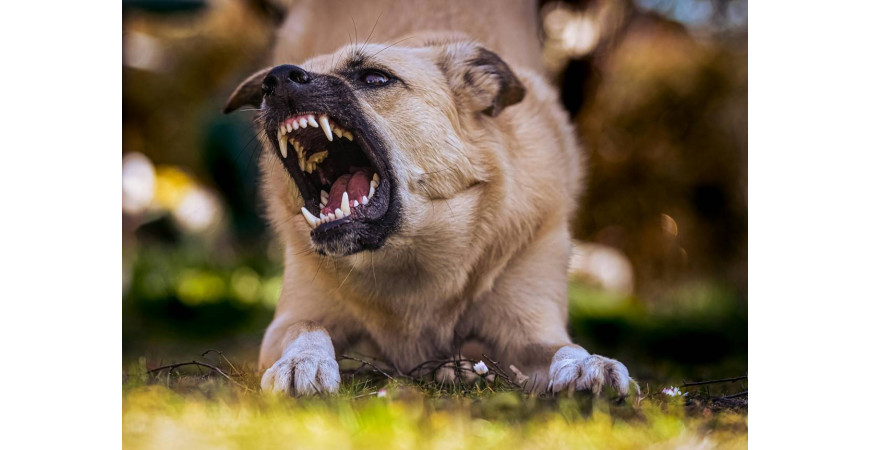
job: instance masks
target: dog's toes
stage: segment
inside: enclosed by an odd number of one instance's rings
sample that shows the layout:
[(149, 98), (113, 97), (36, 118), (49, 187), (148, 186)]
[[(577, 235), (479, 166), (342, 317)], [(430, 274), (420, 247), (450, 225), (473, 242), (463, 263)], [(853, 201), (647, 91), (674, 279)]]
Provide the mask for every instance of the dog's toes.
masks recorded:
[(334, 393), (338, 391), (340, 380), (338, 363), (333, 359), (320, 359), (309, 356), (284, 356), (263, 374), (261, 381), (261, 387), (264, 392), (280, 393), (296, 395), (311, 395), (323, 392), (328, 393)]
[(477, 376), (473, 369), (472, 364), (466, 360), (461, 360), (458, 366), (458, 370), (455, 362), (450, 362), (445, 364), (435, 371), (435, 380), (444, 384), (454, 384), (457, 380), (457, 372), (461, 375), (462, 379), (467, 382), (472, 382), (476, 380)]
[(562, 357), (555, 357), (550, 368), (550, 389), (554, 392), (559, 392), (565, 390), (590, 391), (598, 395), (606, 385), (616, 390), (620, 399), (624, 398), (628, 393), (631, 382), (628, 370), (623, 364), (616, 360), (598, 355), (590, 355), (578, 352), (572, 357), (564, 357), (567, 355), (556, 355)]

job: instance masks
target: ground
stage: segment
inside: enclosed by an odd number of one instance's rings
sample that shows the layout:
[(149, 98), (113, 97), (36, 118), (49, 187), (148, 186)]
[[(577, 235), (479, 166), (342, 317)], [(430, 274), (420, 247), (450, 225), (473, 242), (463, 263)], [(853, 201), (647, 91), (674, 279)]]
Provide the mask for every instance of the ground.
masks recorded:
[[(641, 386), (641, 393), (620, 402), (610, 390), (597, 397), (587, 393), (526, 395), (497, 375), (493, 381), (479, 376), (476, 381), (454, 386), (439, 385), (428, 377), (414, 379), (382, 374), (355, 360), (342, 360), (343, 383), (339, 395), (298, 398), (260, 393), (256, 372), (250, 367), (240, 367), (219, 354), (210, 351), (193, 364), (130, 368), (123, 383), (123, 438), (125, 448), (466, 448), (504, 448), (508, 445), (523, 448), (636, 448), (641, 447), (746, 448), (748, 436), (746, 378), (680, 388), (680, 392), (663, 393), (658, 387)], [(490, 360), (487, 365), (489, 373), (505, 373)], [(712, 394), (724, 390), (741, 391), (730, 395)]]

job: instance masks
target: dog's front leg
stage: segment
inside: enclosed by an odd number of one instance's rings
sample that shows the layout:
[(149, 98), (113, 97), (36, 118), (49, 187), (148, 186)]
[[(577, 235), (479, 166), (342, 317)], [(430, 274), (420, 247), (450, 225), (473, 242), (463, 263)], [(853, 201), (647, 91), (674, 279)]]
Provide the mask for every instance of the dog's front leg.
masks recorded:
[[(267, 331), (261, 352), (261, 366), (270, 366), (263, 375), (261, 381), (261, 387), (264, 392), (275, 392), (296, 395), (309, 395), (323, 392), (334, 393), (338, 390), (340, 381), (339, 368), (335, 355), (334, 346), (329, 334), (325, 328), (312, 321), (297, 321), (285, 325), (282, 321), (276, 320)], [(280, 356), (276, 355), (276, 350), (280, 350)]]
[(555, 392), (566, 390), (589, 390), (598, 394), (604, 386), (612, 386), (622, 398), (627, 395), (631, 381), (628, 371), (622, 363), (613, 359), (591, 354), (582, 347), (572, 343), (566, 329), (567, 315), (567, 263), (570, 246), (567, 229), (563, 226), (536, 241), (507, 268), (495, 285), (493, 292), (474, 305), (468, 316), (479, 336), (498, 349), (500, 359), (515, 365), (517, 381), (524, 385), (527, 391), (538, 392), (545, 389)]

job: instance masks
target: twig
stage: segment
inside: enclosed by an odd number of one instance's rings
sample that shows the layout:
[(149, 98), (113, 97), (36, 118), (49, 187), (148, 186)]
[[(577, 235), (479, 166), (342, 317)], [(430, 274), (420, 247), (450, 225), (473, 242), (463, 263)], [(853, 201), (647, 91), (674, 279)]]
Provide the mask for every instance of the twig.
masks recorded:
[(341, 359), (346, 359), (358, 362), (364, 365), (367, 365), (372, 368), (377, 372), (386, 377), (390, 380), (394, 380), (394, 378), (373, 364), (367, 361), (348, 356), (349, 355), (342, 355)]
[(234, 372), (236, 376), (241, 376), (242, 374), (232, 363), (224, 354), (222, 351), (214, 349), (208, 349), (200, 355), (204, 357), (209, 353), (212, 352), (218, 353), (221, 357), (231, 368)]
[(746, 376), (737, 377), (717, 380), (704, 381), (685, 383), (679, 387), (685, 387), (703, 385), (730, 382), (742, 380), (749, 378)]
[(243, 388), (247, 391), (251, 390), (249, 387), (235, 380), (229, 375), (219, 368), (213, 365), (192, 360), (192, 361), (167, 365), (155, 368), (147, 371), (149, 374), (165, 370), (172, 370), (179, 367), (191, 365), (208, 368), (216, 372), (231, 382)]
[(744, 396), (748, 396), (748, 391), (745, 391), (725, 396), (721, 397), (723, 398), (730, 399), (732, 398)]
[(487, 355), (483, 354), (482, 356), (489, 362), (493, 365), (493, 368), (497, 375), (504, 379), (514, 387), (519, 389), (523, 389), (523, 386), (522, 386), (510, 379), (510, 378), (504, 371), (500, 366), (499, 363), (493, 360)]

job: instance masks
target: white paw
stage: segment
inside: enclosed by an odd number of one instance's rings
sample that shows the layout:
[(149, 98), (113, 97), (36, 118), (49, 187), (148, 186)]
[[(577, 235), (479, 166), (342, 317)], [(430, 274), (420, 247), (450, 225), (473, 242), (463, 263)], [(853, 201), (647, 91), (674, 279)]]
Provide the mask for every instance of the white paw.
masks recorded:
[(549, 372), (550, 381), (548, 389), (555, 393), (565, 390), (574, 391), (589, 390), (598, 395), (604, 386), (612, 386), (618, 393), (620, 398), (624, 398), (628, 393), (631, 380), (627, 368), (619, 361), (598, 355), (591, 355), (583, 349), (571, 346), (564, 346), (554, 355)]
[[(285, 350), (284, 355), (262, 374), (261, 387), (264, 392), (284, 393), (295, 395), (311, 395), (319, 393), (334, 393), (338, 391), (340, 380), (339, 367), (334, 355), (334, 351), (331, 342), (326, 334), (321, 332), (326, 338), (326, 345), (319, 336), (301, 336)], [(312, 335), (319, 332), (312, 332), (307, 334)]]

